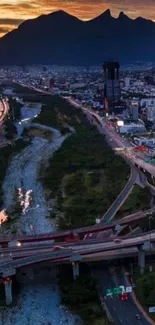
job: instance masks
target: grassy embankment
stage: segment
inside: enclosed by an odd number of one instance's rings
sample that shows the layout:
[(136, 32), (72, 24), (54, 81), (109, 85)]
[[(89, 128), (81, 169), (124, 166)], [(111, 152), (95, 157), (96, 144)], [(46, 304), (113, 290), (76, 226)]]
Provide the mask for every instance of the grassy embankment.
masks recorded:
[(59, 276), (59, 284), (61, 291), (62, 299), (62, 303), (69, 307), (72, 312), (80, 316), (83, 321), (83, 325), (111, 325), (107, 318), (101, 306), (98, 295), (97, 288), (97, 284), (95, 279), (90, 275), (90, 271), (86, 265), (80, 264), (80, 276), (77, 280), (73, 280), (72, 271), (71, 266), (68, 265), (60, 267)]
[[(148, 313), (149, 309), (150, 306), (154, 307), (155, 303), (155, 272), (150, 273), (146, 272), (146, 274), (142, 276), (139, 275), (139, 274), (134, 277), (134, 281), (136, 285), (135, 292), (136, 295), (139, 301), (147, 313)], [(154, 321), (155, 321), (155, 316), (152, 312), (152, 314), (149, 314)]]
[(116, 217), (119, 218), (121, 218), (127, 215), (129, 215), (138, 211), (145, 210), (150, 208), (151, 196), (151, 195), (148, 189), (146, 188), (142, 188), (137, 185), (136, 184), (128, 197), (120, 209), (117, 213)]
[[(86, 117), (81, 111), (74, 108), (65, 100), (56, 96), (47, 96), (43, 101), (44, 104), (40, 115), (34, 119), (34, 122), (52, 126), (60, 130), (64, 135), (68, 130), (68, 126), (73, 126), (76, 132), (66, 139), (59, 150), (57, 150), (49, 162), (49, 167), (43, 172), (40, 171), (40, 178), (44, 184), (48, 194), (48, 198), (58, 198), (57, 202), (56, 211), (60, 211), (64, 213), (64, 218), (59, 219), (59, 229), (84, 226), (94, 224), (96, 217), (102, 217), (112, 203), (125, 185), (129, 177), (130, 172), (129, 168), (121, 157), (115, 155), (107, 143), (103, 135), (99, 134), (95, 127), (91, 126), (88, 122)], [(54, 212), (51, 216), (54, 217)]]
[(15, 137), (17, 133), (16, 128), (14, 124), (14, 120), (15, 121), (20, 119), (21, 111), (20, 113), (22, 105), (18, 102), (17, 103), (16, 99), (10, 98), (9, 100), (9, 104), (10, 108), (8, 116), (4, 123), (4, 130), (6, 139), (11, 140)]

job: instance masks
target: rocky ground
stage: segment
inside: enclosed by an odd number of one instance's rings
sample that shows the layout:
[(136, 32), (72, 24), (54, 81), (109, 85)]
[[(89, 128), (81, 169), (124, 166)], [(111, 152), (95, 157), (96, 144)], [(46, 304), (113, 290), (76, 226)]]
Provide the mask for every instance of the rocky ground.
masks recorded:
[[(36, 234), (50, 232), (55, 230), (55, 222), (49, 222), (48, 215), (48, 204), (47, 204), (42, 185), (38, 180), (37, 175), (41, 163), (46, 163), (48, 159), (61, 145), (64, 140), (59, 131), (37, 125), (37, 126), (51, 131), (53, 138), (51, 142), (40, 137), (33, 139), (31, 144), (24, 149), (19, 154), (15, 155), (10, 163), (3, 185), (4, 195), (4, 208), (8, 208), (14, 204), (15, 194), (17, 193), (23, 209), (18, 221), (18, 226), (17, 233), (23, 232), (27, 234), (35, 233)], [(61, 300), (58, 288), (54, 283), (38, 284), (34, 283), (22, 285), (20, 294), (16, 308), (15, 306), (1, 311), (0, 316), (0, 325), (58, 325), (63, 324), (74, 325), (79, 323), (79, 319), (71, 314), (68, 310), (61, 305)], [(26, 105), (22, 108), (22, 113), (21, 120), (16, 123), (19, 138), (21, 136), (24, 126), (33, 125), (30, 120), (40, 112), (40, 105), (37, 103), (35, 108), (31, 108)]]

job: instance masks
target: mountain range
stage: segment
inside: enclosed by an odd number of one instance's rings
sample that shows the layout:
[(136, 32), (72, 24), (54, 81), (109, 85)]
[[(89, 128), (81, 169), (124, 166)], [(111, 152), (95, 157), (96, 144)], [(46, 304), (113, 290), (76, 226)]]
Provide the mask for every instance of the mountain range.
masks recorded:
[(39, 64), (74, 65), (85, 65), (102, 64), (104, 60), (118, 60), (122, 63), (127, 63), (135, 61), (155, 61), (155, 22), (139, 17), (133, 20), (121, 12), (117, 19), (111, 16), (110, 10), (106, 11), (99, 16), (89, 21), (83, 21), (61, 10), (47, 15), (42, 15), (35, 19), (27, 20), (22, 23), (19, 27), (0, 38), (0, 65), (16, 65)]

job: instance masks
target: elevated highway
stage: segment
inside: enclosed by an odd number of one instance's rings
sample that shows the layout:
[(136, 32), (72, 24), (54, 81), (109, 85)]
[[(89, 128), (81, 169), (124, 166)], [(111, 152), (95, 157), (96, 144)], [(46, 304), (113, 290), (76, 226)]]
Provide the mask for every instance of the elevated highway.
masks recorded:
[(101, 222), (101, 223), (94, 226), (85, 227), (81, 228), (77, 228), (72, 230), (68, 230), (60, 232), (54, 232), (56, 233), (28, 236), (10, 236), (0, 237), (0, 244), (2, 245), (7, 244), (11, 241), (13, 241), (17, 240), (21, 243), (25, 243), (42, 242), (52, 240), (64, 240), (69, 237), (69, 238), (73, 240), (76, 236), (82, 237), (87, 234), (91, 234), (106, 231), (111, 229), (115, 229), (116, 225), (118, 225), (122, 226), (127, 225), (141, 221), (145, 218), (147, 218), (147, 216), (155, 211), (154, 207), (146, 211), (140, 211), (136, 213), (130, 215), (120, 220), (111, 223), (106, 225)]
[[(19, 268), (28, 265), (50, 260), (51, 262), (57, 260), (66, 259), (70, 262), (70, 258), (74, 255), (78, 255), (82, 256), (99, 253), (111, 251), (120, 251), (121, 249), (136, 248), (141, 249), (145, 243), (155, 243), (155, 231), (153, 232), (149, 232), (138, 236), (134, 236), (127, 238), (121, 239), (118, 243), (110, 239), (108, 241), (102, 240), (90, 240), (84, 243), (83, 241), (79, 242), (78, 244), (72, 243), (69, 244), (68, 247), (62, 247), (57, 251), (53, 251), (52, 248), (54, 245), (47, 248), (50, 252), (43, 252), (42, 247), (38, 247), (36, 251), (39, 252), (40, 249), (40, 254), (36, 254), (36, 252), (31, 256), (26, 257), (8, 261), (5, 262), (1, 261), (0, 266), (0, 271), (1, 275), (6, 269), (15, 268)], [(24, 253), (23, 251), (22, 255), (23, 257)], [(27, 249), (25, 247), (25, 252)], [(11, 250), (14, 252), (14, 249)]]

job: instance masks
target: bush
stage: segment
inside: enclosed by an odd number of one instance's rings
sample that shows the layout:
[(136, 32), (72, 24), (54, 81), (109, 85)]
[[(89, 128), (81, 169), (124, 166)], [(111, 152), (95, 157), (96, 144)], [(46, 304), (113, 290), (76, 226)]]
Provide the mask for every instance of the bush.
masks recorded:
[(90, 274), (88, 267), (84, 264), (85, 265), (80, 265), (80, 277), (73, 281), (72, 268), (70, 265), (64, 265), (61, 267), (59, 267), (59, 284), (62, 296), (62, 303), (68, 306), (74, 313), (79, 315), (82, 319), (85, 325), (90, 325), (88, 324), (94, 325), (98, 324), (98, 322), (102, 320), (102, 324), (105, 325), (109, 324), (105, 314), (101, 307), (97, 291), (97, 284), (95, 279)]
[(94, 224), (96, 218), (102, 217), (104, 213), (110, 206), (123, 188), (129, 175), (129, 167), (120, 156), (116, 156), (112, 150), (108, 145), (104, 136), (99, 133), (94, 126), (90, 125), (84, 113), (80, 110), (75, 109), (65, 100), (56, 96), (47, 96), (43, 101), (42, 109), (40, 113), (33, 121), (57, 128), (60, 130), (67, 125), (73, 128), (76, 132), (65, 139), (62, 145), (53, 155), (43, 175), (40, 170), (40, 177), (51, 198), (56, 198), (61, 188), (64, 193), (59, 209), (64, 212), (64, 219), (59, 219), (59, 228), (64, 229), (71, 227), (79, 227)]

